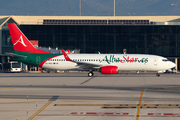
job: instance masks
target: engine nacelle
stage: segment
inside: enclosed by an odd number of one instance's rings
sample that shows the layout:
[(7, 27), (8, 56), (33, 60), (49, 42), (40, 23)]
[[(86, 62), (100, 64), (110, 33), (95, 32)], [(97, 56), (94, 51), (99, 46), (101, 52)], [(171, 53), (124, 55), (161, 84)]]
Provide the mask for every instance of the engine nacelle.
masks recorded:
[(101, 74), (117, 74), (118, 72), (118, 67), (116, 66), (102, 66), (101, 69)]

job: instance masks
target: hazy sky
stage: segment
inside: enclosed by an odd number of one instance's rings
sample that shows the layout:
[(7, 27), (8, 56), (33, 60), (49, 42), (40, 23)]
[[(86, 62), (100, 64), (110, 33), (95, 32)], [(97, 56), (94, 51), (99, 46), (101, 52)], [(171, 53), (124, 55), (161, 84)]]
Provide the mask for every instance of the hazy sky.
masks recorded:
[[(79, 14), (79, 0), (2, 0), (0, 6), (0, 15), (46, 15), (65, 16), (78, 16)], [(180, 0), (116, 0), (116, 16), (133, 16), (162, 15), (179, 15), (180, 13)], [(82, 16), (112, 16), (113, 14), (113, 5), (114, 0), (81, 0), (82, 10), (81, 12)]]

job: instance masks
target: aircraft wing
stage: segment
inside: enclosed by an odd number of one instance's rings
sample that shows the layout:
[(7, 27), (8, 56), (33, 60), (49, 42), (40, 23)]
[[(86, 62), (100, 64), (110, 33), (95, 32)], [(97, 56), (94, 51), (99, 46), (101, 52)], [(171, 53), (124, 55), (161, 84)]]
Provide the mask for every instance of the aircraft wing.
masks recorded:
[(27, 58), (27, 56), (19, 55), (12, 53), (4, 53), (6, 54), (13, 57), (20, 58)]
[(62, 52), (66, 60), (66, 61), (70, 61), (78, 64), (76, 65), (79, 66), (81, 68), (86, 69), (99, 68), (101, 68), (99, 67), (103, 65), (99, 64), (96, 64), (84, 62), (75, 61), (71, 60), (67, 54), (66, 54), (64, 50), (62, 50)]
[(83, 62), (71, 61), (78, 64), (76, 65), (79, 66), (81, 68), (86, 69), (99, 68), (101, 67), (99, 66), (103, 66), (102, 65), (90, 63), (85, 63)]

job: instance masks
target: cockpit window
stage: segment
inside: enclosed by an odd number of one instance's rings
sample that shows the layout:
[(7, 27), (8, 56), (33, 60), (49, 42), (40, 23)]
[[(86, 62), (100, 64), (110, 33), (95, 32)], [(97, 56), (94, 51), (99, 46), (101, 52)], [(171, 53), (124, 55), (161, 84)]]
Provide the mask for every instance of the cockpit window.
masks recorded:
[(163, 61), (165, 62), (170, 60), (166, 59), (162, 59), (162, 61)]

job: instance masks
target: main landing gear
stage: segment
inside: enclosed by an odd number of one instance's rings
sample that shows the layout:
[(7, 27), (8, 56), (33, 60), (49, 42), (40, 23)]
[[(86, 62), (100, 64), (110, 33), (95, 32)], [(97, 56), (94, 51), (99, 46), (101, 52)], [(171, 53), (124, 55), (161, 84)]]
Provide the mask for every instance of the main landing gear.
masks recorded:
[(158, 73), (156, 73), (156, 76), (159, 77), (161, 75)]
[(91, 70), (88, 74), (89, 77), (92, 77), (94, 74)]

